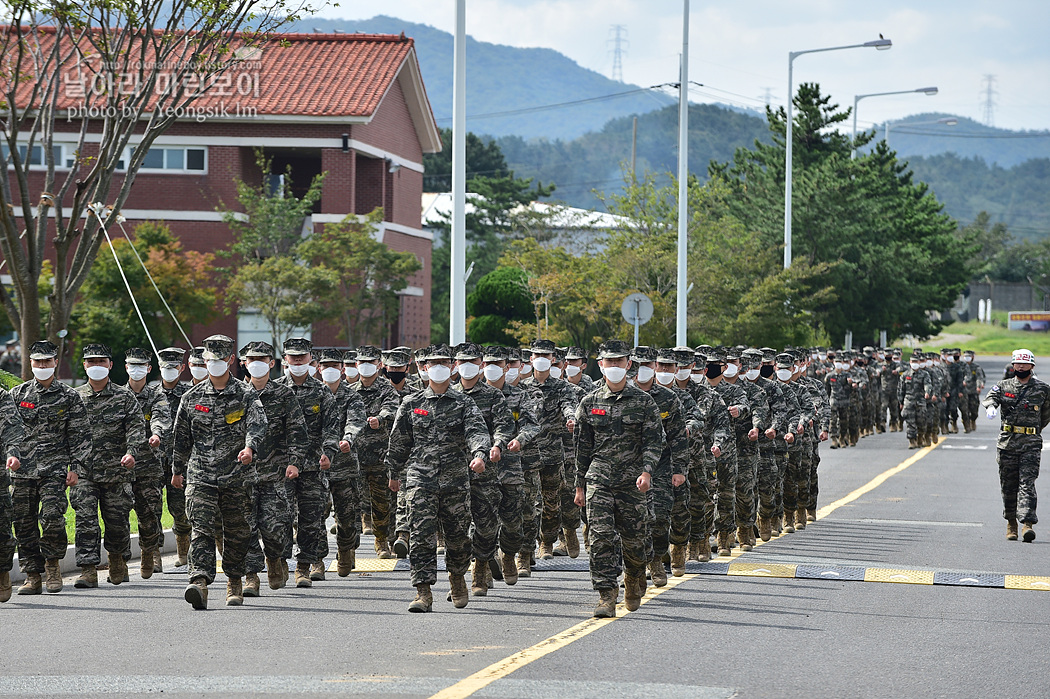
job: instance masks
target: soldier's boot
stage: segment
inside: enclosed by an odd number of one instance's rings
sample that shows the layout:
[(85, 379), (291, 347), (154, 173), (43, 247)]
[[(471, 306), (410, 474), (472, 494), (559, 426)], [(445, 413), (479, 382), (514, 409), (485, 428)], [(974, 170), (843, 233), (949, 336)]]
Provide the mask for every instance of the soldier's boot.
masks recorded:
[(831, 438), (830, 449), (836, 449), (840, 448), (839, 440), (838, 436), (833, 435)]
[(668, 581), (667, 574), (661, 560), (655, 559), (647, 564), (649, 575), (655, 587), (665, 587)]
[(634, 611), (638, 609), (646, 588), (645, 577), (644, 575), (636, 577), (625, 574), (624, 580), (625, 600), (625, 606), (628, 611)]
[(794, 523), (795, 512), (790, 510), (786, 510), (784, 514), (784, 527), (783, 531), (787, 533), (793, 533), (795, 530)]
[(686, 561), (699, 561), (699, 542), (691, 539), (686, 546), (685, 544), (685, 555)]
[(706, 536), (698, 542), (697, 559), (700, 562), (709, 562), (712, 554), (709, 537)]
[(782, 531), (783, 525), (783, 515), (777, 515), (772, 518), (770, 523), (771, 529), (771, 537), (779, 537)]
[(669, 551), (671, 559), (671, 571), (673, 577), (681, 577), (685, 574), (686, 566), (686, 545), (678, 544), (670, 544)]
[(0, 603), (8, 601), (12, 595), (12, 585), (9, 571), (0, 572)]
[(297, 588), (308, 588), (312, 587), (312, 581), (310, 575), (309, 566), (303, 562), (297, 562), (297, 567), (295, 573), (295, 582)]
[(283, 584), (282, 586), (287, 584), (290, 578), (290, 573), (287, 559), (279, 559), (280, 564), (283, 578)]
[(1007, 530), (1006, 539), (1009, 541), (1016, 541), (1018, 538), (1018, 523), (1016, 519), (1007, 519)]
[(718, 532), (717, 538), (718, 556), (731, 556), (730, 532)]
[(256, 598), (260, 596), (261, 581), (257, 573), (253, 572), (251, 573), (247, 573), (244, 579), (242, 591), (242, 597), (252, 598)]
[(27, 573), (26, 578), (22, 585), (18, 589), (18, 595), (38, 595), (42, 593), (42, 582), (40, 573)]
[(954, 434), (958, 434), (958, 420), (954, 418), (951, 422), (950, 427), (950, 432)]
[(109, 570), (108, 581), (114, 585), (118, 585), (124, 582), (128, 572), (127, 564), (124, 560), (122, 555), (117, 555), (109, 554)]
[(560, 557), (568, 556), (568, 553), (566, 543), (564, 539), (563, 533), (559, 532), (557, 540), (554, 544), (551, 551), (553, 556)]
[(909, 446), (909, 450), (921, 448), (916, 438), (908, 438)]
[(267, 576), (270, 589), (275, 590), (283, 588), (286, 582), (282, 561), (279, 559), (266, 558), (266, 564)]
[(242, 581), (239, 576), (231, 576), (228, 580), (227, 585), (226, 606), (242, 606), (244, 597), (243, 592)]
[(417, 594), (414, 600), (409, 606), (409, 611), (415, 613), (424, 613), (432, 611), (433, 599), (431, 589), (429, 584), (420, 584), (416, 586)]
[(488, 563), (475, 559), (472, 566), (472, 576), (471, 593), (475, 596), (487, 596), (489, 571)]
[(454, 608), (462, 608), (466, 607), (469, 601), (469, 591), (466, 584), (464, 576), (461, 574), (457, 575), (449, 572), (450, 591)]
[(608, 589), (599, 590), (599, 600), (592, 615), (597, 618), (614, 618), (616, 615), (616, 605), (618, 597), (618, 588)]
[(47, 559), (45, 562), (45, 581), (44, 579), (45, 588), (48, 593), (59, 593), (63, 588), (63, 584), (60, 566), (59, 559)]
[(519, 578), (527, 578), (531, 576), (531, 569), (530, 565), (531, 553), (519, 553), (517, 556), (517, 574)]
[(312, 563), (310, 569), (310, 579), (313, 581), (324, 581), (325, 579), (326, 567), (323, 561)]
[(208, 595), (208, 587), (204, 578), (195, 578), (186, 588), (184, 594), (184, 598), (194, 609), (201, 610), (207, 609)]
[(817, 512), (815, 508), (806, 508), (806, 522), (812, 522), (816, 521), (816, 516)]
[(807, 513), (806, 508), (800, 506), (797, 510), (796, 517), (795, 516), (796, 523), (795, 525), (796, 531), (803, 531), (806, 527), (807, 517)]
[(177, 534), (176, 538), (177, 558), (175, 564), (178, 567), (184, 566), (188, 564), (188, 553), (190, 541), (189, 535), (185, 534)]
[(553, 548), (553, 544), (549, 542), (543, 542), (541, 541), (539, 545), (539, 559), (544, 560), (549, 560), (554, 557)]
[(406, 558), (408, 555), (410, 550), (409, 541), (409, 535), (406, 533), (400, 533), (397, 537), (392, 547), (393, 552), (397, 558), (402, 559)]
[(489, 562), (489, 589), (495, 587), (493, 580), (503, 581), (504, 579), (501, 556), (497, 553)]
[(345, 549), (339, 549), (337, 553), (337, 573), (339, 577), (347, 577), (355, 567), (356, 563), (356, 553), (354, 549), (347, 548)]
[(148, 579), (152, 577), (154, 571), (153, 558), (153, 553), (151, 549), (142, 549), (140, 552), (140, 575), (142, 579)]
[(513, 553), (499, 551), (503, 581), (510, 586), (517, 584), (519, 574)]
[(1034, 541), (1036, 537), (1036, 535), (1032, 525), (1025, 522), (1022, 529), (1022, 540), (1026, 543), (1030, 543)]
[(374, 528), (373, 521), (371, 515), (367, 513), (362, 513), (362, 535), (374, 535)]
[(564, 528), (563, 531), (563, 535), (568, 556), (573, 559), (577, 558), (580, 554), (580, 543), (575, 529)]
[(390, 559), (394, 558), (394, 554), (391, 551), (387, 539), (383, 536), (376, 534), (374, 546), (378, 559)]
[(760, 539), (765, 542), (770, 540), (772, 533), (771, 523), (769, 518), (762, 517), (758, 517), (757, 522)]
[(81, 573), (74, 583), (74, 587), (78, 589), (90, 589), (98, 587), (98, 576), (96, 566), (91, 565), (81, 566)]
[(750, 543), (750, 527), (738, 527), (737, 534), (737, 539), (741, 550), (746, 552), (752, 550), (752, 547)]
[(159, 547), (153, 549), (153, 573), (163, 573), (162, 555)]

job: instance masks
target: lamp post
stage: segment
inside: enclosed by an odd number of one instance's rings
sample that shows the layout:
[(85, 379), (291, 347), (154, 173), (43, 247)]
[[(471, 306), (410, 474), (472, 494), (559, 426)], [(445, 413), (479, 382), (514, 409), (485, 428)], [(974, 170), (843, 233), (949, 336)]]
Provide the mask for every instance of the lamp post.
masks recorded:
[(890, 131), (892, 126), (901, 124), (909, 126), (933, 125), (937, 124), (949, 126), (953, 126), (958, 123), (958, 119), (953, 117), (946, 117), (935, 120), (916, 122), (904, 122), (903, 120), (891, 121), (887, 121), (885, 125), (885, 130), (884, 139), (888, 148)]
[[(938, 87), (926, 87), (913, 90), (894, 91), (864, 94), (855, 96), (853, 108), (853, 123), (851, 143), (855, 144), (856, 140), (857, 130), (857, 120), (858, 104), (860, 100), (871, 97), (919, 93), (928, 96), (932, 96), (938, 94)], [(854, 144), (851, 154), (851, 159), (855, 159), (857, 151)]]
[(786, 149), (785, 180), (784, 269), (789, 268), (791, 263), (791, 205), (792, 183), (793, 129), (793, 61), (799, 56), (805, 54), (859, 48), (875, 48), (879, 50), (886, 50), (892, 47), (891, 40), (879, 37), (880, 39), (857, 44), (817, 49), (806, 50), (789, 53), (788, 77), (788, 95), (786, 115)]

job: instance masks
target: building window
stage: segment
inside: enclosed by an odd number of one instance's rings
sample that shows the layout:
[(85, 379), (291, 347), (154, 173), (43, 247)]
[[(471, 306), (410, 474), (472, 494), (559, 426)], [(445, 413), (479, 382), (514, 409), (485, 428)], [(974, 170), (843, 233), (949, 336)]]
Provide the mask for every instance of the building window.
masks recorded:
[(206, 148), (168, 147), (150, 147), (146, 153), (141, 166), (141, 170), (161, 170), (170, 172), (201, 173), (206, 172)]
[[(34, 144), (30, 150), (28, 144), (18, 145), (19, 158), (24, 163), (28, 162), (30, 168), (46, 168), (47, 164), (44, 159), (44, 147), (40, 144)], [(61, 144), (52, 144), (53, 161), (56, 168), (61, 169), (70, 167), (65, 155), (65, 147)], [(10, 159), (10, 150), (5, 142), (0, 148), (0, 154), (9, 167), (14, 167)]]

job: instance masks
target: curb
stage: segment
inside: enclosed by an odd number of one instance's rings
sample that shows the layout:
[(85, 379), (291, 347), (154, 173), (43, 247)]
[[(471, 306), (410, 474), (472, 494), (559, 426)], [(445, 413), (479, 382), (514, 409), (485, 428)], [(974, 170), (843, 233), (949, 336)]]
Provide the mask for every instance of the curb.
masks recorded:
[[(80, 570), (75, 559), (75, 545), (69, 545), (65, 555), (60, 562), (60, 567), (63, 574)], [(161, 553), (172, 553), (176, 551), (174, 533), (170, 530), (164, 530), (164, 541), (161, 547)], [(12, 584), (19, 583), (25, 579), (25, 574), (20, 569), (18, 557), (16, 553), (10, 575)], [(131, 561), (140, 558), (139, 533), (131, 534)], [(104, 561), (106, 553), (103, 545), (101, 553)]]

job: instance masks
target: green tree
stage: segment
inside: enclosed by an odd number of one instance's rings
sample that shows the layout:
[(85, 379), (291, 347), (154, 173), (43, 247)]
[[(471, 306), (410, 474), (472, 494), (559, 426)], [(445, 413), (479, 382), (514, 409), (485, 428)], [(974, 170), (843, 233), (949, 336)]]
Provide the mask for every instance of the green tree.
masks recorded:
[(515, 338), (507, 332), (512, 321), (529, 321), (534, 313), (524, 271), (515, 267), (499, 267), (479, 279), (475, 288), (466, 298), (466, 308), (469, 320), (468, 334), (472, 342), (482, 344), (515, 344)]
[[(466, 135), (465, 151), (466, 159), (466, 177), (468, 181), (477, 177), (502, 178), (512, 174), (508, 167), (502, 151), (496, 141), (484, 139), (469, 131)], [(447, 128), (440, 128), (442, 150), (436, 153), (424, 154), (424, 186), (426, 192), (450, 192), (452, 188), (452, 130)]]

